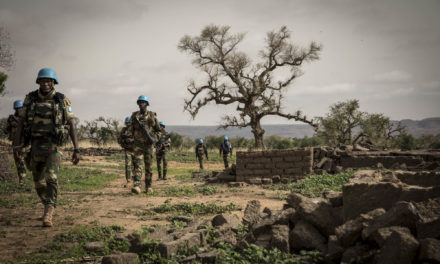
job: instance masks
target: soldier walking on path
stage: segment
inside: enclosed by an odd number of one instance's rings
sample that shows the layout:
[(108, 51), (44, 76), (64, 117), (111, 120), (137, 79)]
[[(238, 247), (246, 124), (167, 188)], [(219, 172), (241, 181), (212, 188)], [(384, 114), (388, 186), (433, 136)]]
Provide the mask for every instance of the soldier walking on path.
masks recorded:
[(123, 149), (124, 149), (125, 163), (125, 170), (126, 184), (123, 186), (129, 188), (133, 186), (133, 182), (131, 173), (132, 169), (131, 162), (132, 162), (133, 140), (132, 132), (129, 128), (129, 126), (130, 116), (129, 116), (125, 118), (125, 126), (122, 128), (118, 138), (118, 142)]
[(224, 136), (224, 140), (223, 142), (220, 146), (219, 151), (219, 155), (223, 154), (223, 159), (225, 168), (227, 168), (229, 167), (228, 162), (228, 157), (229, 153), (232, 157), (232, 148), (228, 140), (228, 137), (226, 136)]
[[(165, 130), (165, 123), (161, 121), (162, 122), (159, 122), (161, 133), (161, 135), (159, 140), (156, 144), (156, 156), (157, 164), (158, 176), (158, 180), (167, 180), (167, 153), (170, 147), (171, 141), (170, 136)], [(161, 169), (162, 162), (163, 160), (163, 174), (162, 171), (162, 167)]]
[[(66, 143), (69, 137), (71, 138), (74, 148), (72, 159), (72, 164), (78, 164), (80, 157), (74, 115), (73, 115), (70, 101), (62, 93), (56, 92), (54, 86), (59, 83), (55, 71), (49, 68), (44, 68), (39, 71), (36, 81), (40, 88), (28, 94), (25, 99), (23, 107), (19, 114), (20, 120), (16, 136), (14, 142), (14, 152), (17, 152), (24, 147), (30, 145), (31, 149), (26, 159), (26, 165), (32, 172), (36, 191), (41, 200), (44, 205), (43, 226), (48, 227), (52, 227), (52, 216), (56, 207), (58, 190), (58, 183), (57, 179), (61, 160), (61, 153), (58, 148)], [(23, 144), (20, 143), (23, 136)]]
[[(23, 100), (17, 100), (13, 103), (13, 107), (15, 111), (15, 113), (9, 116), (7, 120), (7, 124), (4, 131), (8, 136), (8, 140), (13, 144), (17, 131), (19, 124), (19, 112), (23, 106)], [(26, 170), (24, 162), (24, 148), (15, 150), (13, 155), (17, 171), (18, 179), (20, 185), (23, 185), (26, 177)], [(20, 146), (23, 142), (21, 137), (20, 142)]]
[(199, 139), (198, 143), (195, 148), (195, 153), (197, 158), (199, 162), (200, 168), (200, 170), (202, 170), (204, 169), (203, 164), (203, 155), (205, 155), (207, 160), (209, 160), (208, 155), (207, 149), (203, 142), (203, 139)]
[(152, 166), (153, 146), (156, 142), (159, 136), (160, 130), (159, 123), (156, 116), (156, 113), (151, 111), (147, 111), (147, 106), (151, 105), (148, 96), (142, 95), (138, 97), (137, 103), (139, 107), (139, 111), (134, 112), (131, 117), (129, 122), (129, 126), (132, 132), (133, 138), (133, 154), (132, 159), (133, 169), (134, 187), (132, 188), (132, 192), (138, 194), (141, 192), (142, 164), (142, 155), (144, 160), (145, 170), (145, 192), (151, 191), (152, 177)]

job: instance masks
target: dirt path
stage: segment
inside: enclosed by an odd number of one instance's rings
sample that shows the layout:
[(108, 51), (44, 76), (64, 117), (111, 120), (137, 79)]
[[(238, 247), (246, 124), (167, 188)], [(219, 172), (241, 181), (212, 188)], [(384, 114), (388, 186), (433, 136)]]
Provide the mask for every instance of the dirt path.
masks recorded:
[[(12, 259), (27, 253), (34, 252), (42, 246), (52, 241), (53, 236), (66, 231), (71, 227), (78, 225), (116, 225), (123, 226), (128, 234), (139, 229), (144, 225), (159, 224), (170, 224), (165, 219), (164, 215), (159, 214), (147, 217), (141, 213), (150, 208), (163, 204), (165, 200), (172, 198), (172, 203), (181, 202), (202, 202), (206, 203), (213, 202), (219, 205), (225, 205), (233, 203), (244, 210), (232, 212), (241, 217), (248, 201), (256, 199), (260, 200), (261, 204), (272, 209), (281, 209), (283, 204), (281, 200), (276, 198), (279, 193), (252, 186), (231, 189), (224, 184), (213, 185), (221, 192), (211, 195), (202, 195), (191, 197), (165, 197), (149, 196), (145, 194), (137, 195), (130, 194), (130, 189), (123, 187), (125, 183), (125, 177), (122, 170), (105, 168), (101, 170), (113, 173), (118, 172), (121, 177), (111, 183), (104, 189), (86, 192), (64, 192), (60, 190), (59, 199), (63, 197), (68, 199), (67, 204), (57, 206), (54, 218), (54, 228), (42, 228), (40, 218), (43, 211), (43, 205), (39, 203), (35, 191), (31, 190), (33, 198), (32, 206), (12, 209), (0, 208), (0, 259)], [(153, 188), (157, 191), (171, 186), (192, 185), (203, 185), (203, 182), (183, 182), (175, 178), (176, 175), (170, 174), (167, 181), (157, 181), (157, 175), (153, 175)], [(96, 165), (119, 165), (115, 162), (107, 161), (101, 157), (85, 157), (81, 164)], [(169, 168), (197, 168), (198, 164), (194, 163), (187, 163), (169, 162)], [(208, 164), (208, 169), (221, 169), (222, 164)]]

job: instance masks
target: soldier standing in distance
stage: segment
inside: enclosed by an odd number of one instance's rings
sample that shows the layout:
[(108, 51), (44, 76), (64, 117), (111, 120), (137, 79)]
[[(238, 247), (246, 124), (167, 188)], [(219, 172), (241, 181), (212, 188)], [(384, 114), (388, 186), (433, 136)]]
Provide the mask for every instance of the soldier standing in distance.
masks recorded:
[[(161, 121), (159, 122), (161, 133), (161, 135), (159, 140), (156, 145), (156, 156), (157, 164), (158, 176), (158, 180), (167, 180), (166, 173), (167, 175), (167, 153), (170, 147), (171, 141), (169, 134), (165, 131), (165, 123)], [(161, 169), (162, 162), (163, 160), (163, 174), (162, 171), (162, 167)]]
[(227, 168), (229, 167), (228, 162), (228, 155), (229, 153), (232, 157), (232, 148), (228, 140), (228, 137), (226, 136), (224, 136), (224, 140), (220, 146), (219, 151), (219, 155), (223, 154), (223, 159), (225, 168)]
[(158, 121), (155, 112), (147, 111), (147, 106), (151, 105), (148, 97), (144, 95), (139, 95), (137, 102), (140, 110), (133, 113), (130, 119), (129, 126), (132, 131), (133, 137), (133, 155), (132, 157), (133, 169), (134, 187), (132, 188), (132, 192), (138, 194), (141, 192), (142, 164), (142, 156), (143, 156), (145, 168), (145, 192), (151, 191), (152, 177), (152, 164), (153, 146), (157, 140), (160, 132), (159, 122)]
[(122, 128), (118, 138), (118, 142), (123, 149), (124, 149), (125, 163), (125, 169), (126, 183), (123, 187), (129, 188), (133, 186), (133, 184), (131, 172), (132, 168), (131, 164), (132, 160), (133, 141), (133, 137), (131, 133), (132, 132), (128, 125), (129, 125), (130, 117), (129, 115), (127, 118), (126, 116), (124, 123), (126, 125)]
[[(8, 136), (8, 140), (13, 144), (15, 136), (16, 136), (19, 123), (19, 112), (23, 106), (23, 100), (17, 100), (13, 103), (13, 107), (15, 111), (15, 113), (9, 116), (7, 120), (7, 124), (4, 131)], [(17, 170), (18, 177), (20, 185), (23, 185), (26, 177), (26, 170), (24, 162), (24, 148), (20, 149), (17, 149), (17, 151), (14, 151), (14, 159)], [(20, 144), (23, 144), (22, 139), (20, 139)]]
[(205, 155), (207, 160), (209, 160), (208, 155), (207, 149), (203, 142), (203, 139), (199, 139), (198, 142), (198, 143), (195, 148), (195, 153), (197, 158), (199, 162), (200, 168), (200, 170), (202, 170), (204, 169), (203, 164), (203, 155)]
[[(53, 226), (52, 217), (57, 202), (58, 184), (57, 180), (61, 158), (59, 147), (66, 143), (70, 134), (74, 149), (72, 159), (73, 164), (78, 164), (80, 157), (76, 129), (70, 101), (61, 93), (55, 91), (54, 85), (58, 84), (58, 79), (55, 71), (49, 68), (43, 68), (38, 73), (36, 83), (39, 84), (39, 89), (32, 92), (27, 95), (24, 101), (24, 105), (19, 114), (20, 120), (16, 136), (14, 142), (14, 151), (17, 152), (22, 148), (30, 144), (31, 149), (26, 160), (28, 167), (32, 172), (36, 191), (44, 205), (43, 226), (49, 227)], [(20, 145), (22, 136), (24, 143)]]

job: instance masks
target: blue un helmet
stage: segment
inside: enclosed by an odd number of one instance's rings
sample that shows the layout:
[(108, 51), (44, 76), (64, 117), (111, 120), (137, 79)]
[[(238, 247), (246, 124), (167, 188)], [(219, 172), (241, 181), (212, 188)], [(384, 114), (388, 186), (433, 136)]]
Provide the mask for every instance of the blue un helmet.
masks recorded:
[(53, 69), (49, 68), (42, 68), (38, 73), (37, 80), (36, 78), (36, 83), (38, 83), (38, 80), (41, 78), (49, 78), (54, 80), (56, 85), (57, 83), (58, 85), (58, 79), (56, 73)]
[(131, 117), (129, 116), (128, 115), (125, 119), (125, 124), (128, 124), (130, 121)]
[(228, 136), (224, 136), (224, 141), (228, 141)]
[(147, 96), (143, 95), (140, 95), (137, 100), (137, 102), (142, 101), (148, 102), (147, 103), (148, 107), (150, 104), (150, 100)]
[(21, 100), (16, 100), (15, 102), (14, 100), (13, 107), (14, 109), (18, 109), (23, 107), (24, 102)]
[(199, 141), (199, 144), (202, 144), (204, 142), (203, 139), (199, 139), (198, 143)]
[(164, 122), (162, 120), (161, 122), (160, 120), (159, 125), (165, 127), (166, 126)]

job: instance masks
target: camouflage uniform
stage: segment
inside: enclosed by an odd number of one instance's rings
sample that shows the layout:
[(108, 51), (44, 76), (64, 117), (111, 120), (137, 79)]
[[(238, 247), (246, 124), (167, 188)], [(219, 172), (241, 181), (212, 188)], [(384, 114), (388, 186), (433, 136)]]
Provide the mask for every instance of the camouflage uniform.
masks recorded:
[(145, 175), (146, 191), (151, 187), (152, 177), (152, 166), (153, 144), (152, 142), (148, 142), (148, 140), (142, 131), (143, 128), (137, 123), (136, 118), (140, 123), (157, 141), (159, 131), (160, 133), (159, 123), (156, 117), (156, 113), (149, 111), (143, 114), (139, 111), (137, 111), (132, 114), (130, 121), (129, 126), (132, 131), (134, 141), (133, 146), (133, 153), (132, 158), (133, 170), (134, 186), (141, 186), (142, 170), (142, 155), (144, 160), (145, 170)]
[(57, 178), (62, 155), (57, 147), (67, 140), (68, 136), (68, 129), (67, 122), (75, 116), (71, 111), (70, 102), (63, 94), (58, 93), (53, 89), (48, 95), (44, 96), (37, 90), (28, 94), (25, 99), (23, 108), (20, 112), (20, 117), (24, 118), (24, 135), (25, 145), (29, 142), (31, 147), (27, 163), (28, 167), (32, 172), (36, 190), (43, 204), (48, 205), (56, 206), (58, 189)]
[(199, 162), (200, 168), (202, 170), (204, 169), (203, 164), (203, 155), (205, 155), (208, 160), (208, 154), (206, 146), (202, 143), (200, 143), (196, 145), (195, 149), (195, 153)]
[[(24, 157), (24, 150), (23, 148), (18, 151), (18, 153), (14, 152), (14, 159), (17, 170), (17, 174), (19, 179), (20, 184), (23, 184), (26, 176), (26, 170), (23, 157)], [(8, 134), (8, 138), (12, 143), (16, 135), (19, 122), (18, 118), (14, 115), (10, 115), (7, 120), (7, 125), (5, 131), (6, 134)], [(21, 141), (20, 144), (22, 143)]]
[[(167, 153), (170, 147), (171, 141), (168, 134), (164, 131), (161, 135), (159, 142), (162, 142), (162, 144), (156, 146), (156, 157), (158, 174), (158, 178), (161, 179), (163, 174), (163, 179), (166, 180), (167, 168)], [(163, 161), (163, 172), (162, 174), (162, 169), (161, 167)]]
[(224, 141), (220, 146), (219, 150), (220, 154), (223, 154), (223, 159), (225, 168), (227, 168), (229, 167), (228, 162), (228, 155), (231, 154), (232, 156), (232, 148), (229, 142), (230, 141)]
[(128, 126), (126, 126), (121, 130), (120, 135), (118, 138), (118, 142), (124, 150), (125, 158), (125, 174), (127, 183), (132, 181), (131, 172), (132, 168), (131, 164), (132, 160), (132, 146), (127, 145), (126, 139), (131, 137), (131, 135), (130, 130)]

